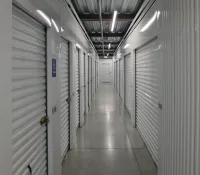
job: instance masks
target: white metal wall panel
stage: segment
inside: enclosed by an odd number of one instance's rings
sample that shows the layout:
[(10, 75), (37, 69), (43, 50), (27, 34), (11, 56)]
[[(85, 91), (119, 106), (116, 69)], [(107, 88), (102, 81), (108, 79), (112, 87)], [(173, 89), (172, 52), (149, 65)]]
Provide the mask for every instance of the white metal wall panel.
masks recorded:
[(59, 62), (60, 80), (60, 108), (61, 126), (61, 159), (63, 160), (69, 147), (69, 106), (69, 82), (69, 47), (68, 42), (63, 39), (61, 39), (60, 55)]
[(161, 61), (159, 45), (156, 39), (146, 45), (136, 51), (136, 125), (152, 156), (158, 166), (158, 143), (160, 112), (158, 105), (161, 85), (161, 75), (160, 71)]
[(77, 129), (80, 125), (80, 51), (77, 47), (76, 49), (76, 127)]
[(42, 175), (47, 174), (47, 130), (46, 125), (42, 126), (40, 124), (41, 118), (47, 116), (46, 109), (47, 111), (46, 102), (46, 45), (46, 35), (44, 26), (20, 10), (13, 6), (12, 17), (12, 167), (13, 175), (31, 174), (27, 166), (32, 170), (32, 174), (40, 174)]
[(200, 26), (199, 18), (200, 4), (199, 0), (168, 0), (170, 1), (161, 0), (162, 23), (161, 30), (159, 33), (159, 38), (161, 39), (163, 46), (162, 50), (163, 58), (163, 107), (161, 125), (161, 160), (159, 168), (159, 175), (200, 175), (200, 170), (200, 116), (199, 112), (200, 100), (200, 93), (199, 95), (200, 88), (199, 84), (200, 66), (199, 58), (200, 38), (199, 32)]
[(127, 54), (129, 55), (126, 55), (124, 59), (125, 61), (124, 70), (125, 68), (125, 84), (124, 82), (125, 88), (124, 86), (125, 90), (125, 105), (127, 109), (130, 114), (133, 112), (131, 112), (132, 110), (132, 95), (133, 91), (132, 89), (133, 73), (133, 59), (131, 58), (131, 54)]
[(124, 72), (123, 66), (124, 68), (123, 63), (122, 57), (119, 61), (120, 67), (120, 95), (121, 99), (123, 96), (123, 92), (124, 82), (123, 78), (124, 80), (124, 74), (123, 70)]

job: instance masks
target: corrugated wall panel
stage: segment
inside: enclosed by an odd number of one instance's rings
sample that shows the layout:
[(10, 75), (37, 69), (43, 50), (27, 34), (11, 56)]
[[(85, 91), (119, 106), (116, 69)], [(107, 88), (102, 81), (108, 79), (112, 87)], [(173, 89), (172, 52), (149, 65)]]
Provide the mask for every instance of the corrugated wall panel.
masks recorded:
[(166, 1), (162, 0), (162, 24), (159, 38), (162, 43), (163, 65), (163, 108), (161, 124), (161, 155), (160, 153), (161, 160), (159, 174), (164, 175), (200, 175), (199, 164), (200, 161), (199, 156), (199, 129), (200, 125), (199, 118), (199, 55), (199, 9), (200, 9), (198, 0), (172, 0)]

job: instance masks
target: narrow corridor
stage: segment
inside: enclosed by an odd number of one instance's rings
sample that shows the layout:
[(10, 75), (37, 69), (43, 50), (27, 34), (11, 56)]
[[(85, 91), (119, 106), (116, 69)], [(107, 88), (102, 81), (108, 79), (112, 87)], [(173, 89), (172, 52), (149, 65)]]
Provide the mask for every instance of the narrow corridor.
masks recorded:
[(86, 121), (82, 128), (77, 131), (77, 143), (76, 148), (68, 153), (66, 159), (63, 163), (63, 175), (156, 175), (156, 168), (138, 132), (131, 125), (131, 120), (127, 112), (122, 112), (123, 110), (120, 99), (110, 83), (101, 85), (92, 104), (89, 114), (86, 119)]

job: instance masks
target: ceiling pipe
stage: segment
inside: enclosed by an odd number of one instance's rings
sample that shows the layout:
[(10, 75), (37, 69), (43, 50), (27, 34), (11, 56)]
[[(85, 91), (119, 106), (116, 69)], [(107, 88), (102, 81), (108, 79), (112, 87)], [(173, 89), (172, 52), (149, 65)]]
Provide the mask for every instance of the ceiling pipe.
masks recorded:
[(105, 57), (104, 48), (104, 40), (103, 27), (102, 13), (102, 6), (101, 8), (102, 0), (98, 0), (99, 4), (99, 16), (100, 20), (101, 32), (102, 42), (103, 50), (103, 54)]
[(98, 54), (96, 49), (87, 32), (85, 29), (85, 28), (82, 23), (73, 6), (70, 0), (64, 0), (64, 1), (67, 5), (69, 9), (70, 9), (72, 14), (73, 14), (79, 25), (83, 31), (86, 37), (90, 43), (92, 47), (96, 53), (97, 54)]

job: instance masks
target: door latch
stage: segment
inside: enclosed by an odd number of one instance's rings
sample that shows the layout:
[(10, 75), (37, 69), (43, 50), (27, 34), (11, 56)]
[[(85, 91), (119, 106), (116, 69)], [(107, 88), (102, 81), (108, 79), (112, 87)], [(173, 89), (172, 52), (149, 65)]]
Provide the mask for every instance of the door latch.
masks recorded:
[(40, 121), (40, 125), (42, 126), (49, 123), (49, 119), (46, 115), (45, 117), (42, 117)]
[(65, 102), (70, 103), (71, 99), (70, 97), (65, 100), (67, 101)]
[(158, 104), (158, 108), (162, 110), (162, 105), (159, 101)]

